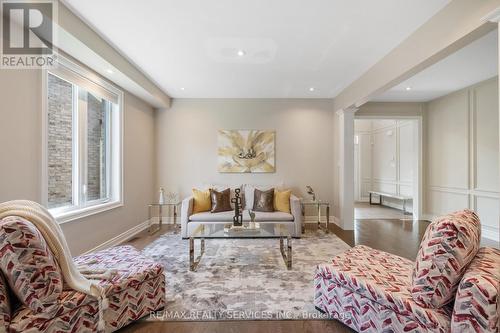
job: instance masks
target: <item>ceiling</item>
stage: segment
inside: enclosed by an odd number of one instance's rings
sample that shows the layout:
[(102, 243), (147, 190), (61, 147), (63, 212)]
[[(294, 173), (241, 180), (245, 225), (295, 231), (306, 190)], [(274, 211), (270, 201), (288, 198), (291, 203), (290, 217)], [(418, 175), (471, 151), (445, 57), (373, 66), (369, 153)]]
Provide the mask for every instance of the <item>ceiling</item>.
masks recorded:
[(409, 79), (373, 99), (373, 101), (378, 101), (393, 102), (397, 101), (416, 102), (426, 102), (498, 75), (498, 31), (495, 30), (466, 46), (437, 63), (431, 66)]
[(69, 7), (155, 82), (169, 95), (176, 98), (332, 98), (362, 74), (447, 4), (449, 0), (251, 0), (185, 0), (181, 1), (165, 0), (134, 1), (102, 0), (64, 0)]

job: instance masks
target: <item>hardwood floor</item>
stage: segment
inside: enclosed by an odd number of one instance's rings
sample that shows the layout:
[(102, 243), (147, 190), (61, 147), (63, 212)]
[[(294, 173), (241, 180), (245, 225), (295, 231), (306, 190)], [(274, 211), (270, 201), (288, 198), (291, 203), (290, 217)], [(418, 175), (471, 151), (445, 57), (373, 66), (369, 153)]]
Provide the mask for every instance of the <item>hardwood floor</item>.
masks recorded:
[[(270, 333), (277, 333), (284, 332), (288, 333), (321, 332), (354, 332), (349, 328), (336, 320), (311, 320), (289, 321), (228, 321), (186, 322), (137, 322), (124, 328), (119, 332), (167, 332), (182, 333), (186, 332), (195, 333), (215, 332), (220, 333), (245, 333), (249, 332)], [(364, 245), (388, 252), (413, 260), (416, 256), (421, 238), (429, 222), (393, 219), (355, 220), (354, 231), (344, 231), (334, 224), (330, 225), (330, 230), (350, 246)], [(151, 236), (145, 231), (126, 243), (142, 249), (161, 235), (162, 231)], [(317, 228), (314, 224), (308, 224), (305, 228), (312, 229)]]
[(349, 242), (340, 236), (341, 231), (346, 232), (338, 228), (336, 234), (351, 246), (358, 245), (365, 245), (387, 252), (392, 253), (411, 260), (415, 259), (421, 239), (429, 223), (428, 221), (398, 220), (400, 219), (383, 220), (355, 220), (354, 232), (350, 232), (354, 240)]
[(294, 321), (288, 320), (286, 321), (233, 321), (199, 322), (155, 322), (149, 323), (141, 322), (130, 325), (120, 330), (120, 333), (144, 332), (151, 333), (169, 332), (176, 333), (251, 333), (255, 332), (262, 333), (309, 333), (328, 332), (332, 333), (355, 332), (339, 322), (332, 320), (329, 321), (321, 320)]
[(406, 215), (399, 209), (392, 208), (387, 206), (379, 205), (371, 205), (365, 202), (356, 202), (354, 207), (355, 215), (355, 219), (403, 219), (412, 219), (412, 215)]

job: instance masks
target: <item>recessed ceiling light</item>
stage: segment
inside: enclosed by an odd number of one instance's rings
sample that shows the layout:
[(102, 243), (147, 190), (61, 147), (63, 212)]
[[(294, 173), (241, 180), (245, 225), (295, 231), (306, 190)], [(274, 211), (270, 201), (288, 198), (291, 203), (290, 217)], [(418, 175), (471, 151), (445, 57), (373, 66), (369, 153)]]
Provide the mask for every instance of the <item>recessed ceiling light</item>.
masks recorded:
[(240, 57), (242, 57), (246, 54), (245, 51), (240, 49), (240, 50), (237, 51), (237, 55)]
[(409, 91), (413, 88), (409, 87), (404, 88), (407, 90), (405, 91)]
[(186, 89), (183, 87), (181, 87), (180, 90), (183, 91)]
[(309, 90), (311, 92), (315, 91), (315, 88), (314, 87), (310, 87)]
[(113, 74), (114, 73), (113, 70), (109, 69), (107, 69), (106, 72), (110, 74)]

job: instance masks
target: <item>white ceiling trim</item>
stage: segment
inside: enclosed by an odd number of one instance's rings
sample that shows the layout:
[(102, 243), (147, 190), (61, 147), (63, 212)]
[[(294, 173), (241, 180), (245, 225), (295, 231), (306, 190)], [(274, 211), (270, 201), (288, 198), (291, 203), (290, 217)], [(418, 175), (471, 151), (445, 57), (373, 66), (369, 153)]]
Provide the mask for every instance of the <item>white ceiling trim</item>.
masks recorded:
[(374, 98), (372, 101), (387, 102), (426, 102), (459, 90), (498, 75), (498, 30), (494, 30), (459, 50), (407, 80), (403, 82)]
[(65, 0), (79, 16), (130, 60), (172, 97), (181, 98), (332, 98), (377, 62), (447, 4), (449, 0), (313, 0), (306, 3), (302, 0), (220, 0), (216, 1), (192, 0), (178, 1), (170, 0), (130, 1), (92, 0)]

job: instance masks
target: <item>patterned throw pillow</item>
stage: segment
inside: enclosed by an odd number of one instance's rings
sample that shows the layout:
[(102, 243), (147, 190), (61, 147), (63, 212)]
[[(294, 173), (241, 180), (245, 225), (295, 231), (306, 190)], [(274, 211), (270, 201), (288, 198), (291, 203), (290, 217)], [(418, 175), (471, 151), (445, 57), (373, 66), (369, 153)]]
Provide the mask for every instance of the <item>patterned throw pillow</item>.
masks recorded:
[(466, 269), (476, 254), (479, 248), (481, 230), (479, 217), (472, 211), (464, 210), (447, 215), (437, 219), (428, 226), (421, 243), (413, 269), (411, 291), (413, 300), (423, 307), (438, 308), (453, 300), (459, 283)]
[(7, 328), (10, 322), (11, 316), (11, 310), (7, 283), (4, 278), (0, 271), (0, 332), (7, 332)]
[(36, 313), (43, 312), (49, 312), (57, 308), (56, 304), (63, 290), (62, 274), (45, 240), (38, 230), (31, 222), (19, 217), (12, 216), (4, 218), (0, 222), (0, 269), (12, 290), (22, 303)]
[(213, 189), (210, 189), (211, 206), (211, 213), (223, 212), (232, 210), (230, 199), (231, 195), (231, 192), (229, 188), (226, 189), (220, 192)]
[(254, 202), (253, 209), (254, 211), (267, 212), (274, 212), (274, 188), (271, 189), (266, 191), (262, 191), (258, 189), (255, 189), (254, 194)]

